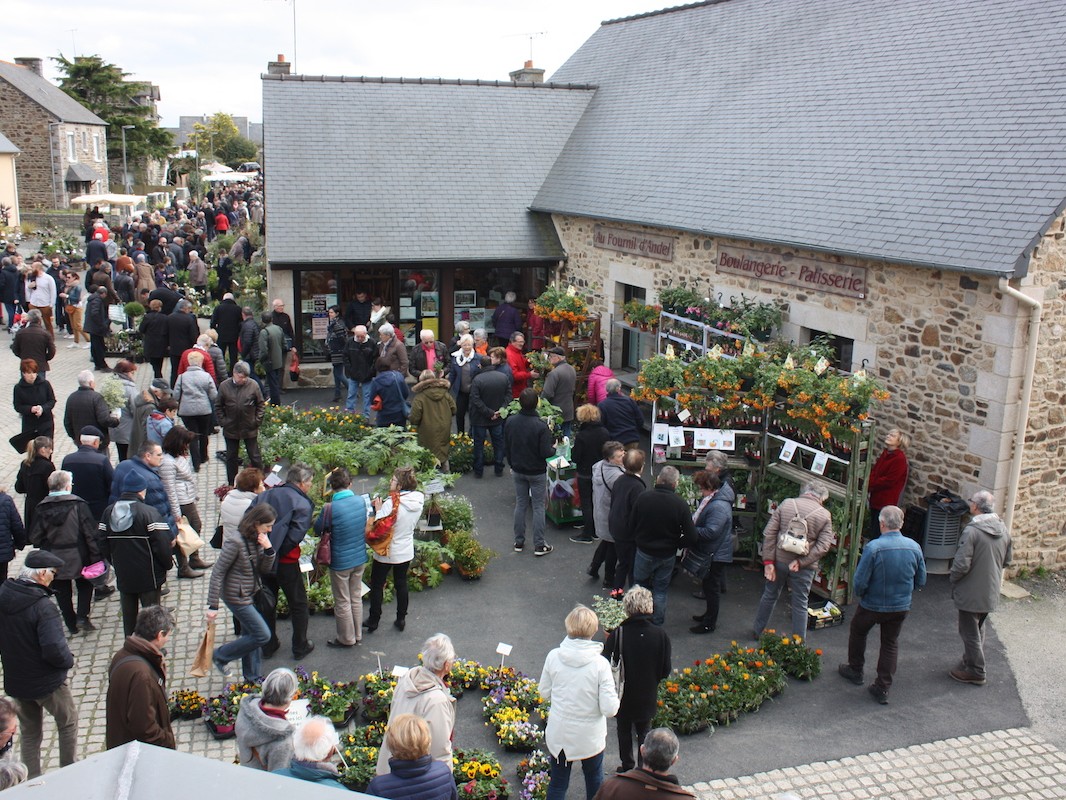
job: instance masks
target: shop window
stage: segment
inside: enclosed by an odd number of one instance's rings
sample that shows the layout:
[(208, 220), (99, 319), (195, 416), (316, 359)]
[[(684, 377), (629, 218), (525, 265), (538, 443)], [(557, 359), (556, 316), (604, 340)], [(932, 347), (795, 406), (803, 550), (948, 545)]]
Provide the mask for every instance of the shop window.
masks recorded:
[(94, 160), (98, 162), (101, 161), (100, 142), (100, 134), (94, 134), (92, 138), (93, 148), (93, 156)]
[(299, 313), (294, 321), (294, 326), (300, 338), (299, 346), (302, 358), (312, 361), (328, 361), (328, 351), (326, 347), (326, 333), (328, 325), (327, 308), (338, 303), (337, 275), (333, 270), (327, 271), (305, 271), (294, 273), (298, 278), (298, 291)]
[(442, 313), (442, 299), (440, 295), (440, 270), (429, 268), (400, 269), (398, 273), (399, 286), (398, 299), (393, 311), (407, 346), (412, 348), (418, 341), (419, 332), (424, 329), (433, 331), (435, 337), (439, 339), (443, 338), (441, 323)]
[(807, 328), (803, 328), (804, 340), (807, 344), (819, 338), (825, 340), (833, 350), (832, 366), (842, 372), (852, 372), (854, 340), (850, 339), (827, 332)]
[(548, 283), (548, 267), (493, 266), (489, 267), (461, 267), (454, 270), (453, 289), (451, 301), (455, 323), (461, 320), (469, 322), (472, 331), (483, 327), (491, 336), (494, 331), (491, 320), (494, 312), (508, 292), (514, 292), (516, 297), (515, 304), (524, 315), (529, 299), (536, 299), (544, 290)]

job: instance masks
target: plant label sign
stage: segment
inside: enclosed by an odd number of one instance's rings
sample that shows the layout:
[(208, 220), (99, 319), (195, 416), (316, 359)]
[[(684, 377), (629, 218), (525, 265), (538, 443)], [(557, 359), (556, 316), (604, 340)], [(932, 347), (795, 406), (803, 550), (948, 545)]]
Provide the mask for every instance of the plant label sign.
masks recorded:
[(668, 444), (669, 438), (669, 426), (663, 423), (654, 423), (652, 431), (652, 444), (664, 445)]
[(508, 656), (511, 654), (513, 647), (512, 645), (500, 642), (497, 646), (496, 652), (502, 656)]
[(824, 452), (819, 452), (815, 454), (811, 468), (812, 472), (819, 475), (824, 475), (824, 474), (829, 458), (828, 454)]
[(712, 441), (716, 438), (712, 435), (720, 433), (719, 431), (713, 431), (710, 429), (698, 428), (694, 430), (694, 450), (708, 450), (713, 448)]
[(669, 446), (681, 448), (685, 445), (684, 430), (682, 427), (677, 427), (671, 426), (669, 429)]
[(785, 462), (791, 462), (797, 449), (797, 444), (795, 441), (785, 440), (779, 455), (779, 460)]
[(398, 679), (405, 675), (409, 670), (409, 668), (404, 666), (399, 665), (395, 665), (392, 670), (391, 674)]
[(682, 409), (677, 415), (678, 419), (683, 423), (687, 422), (692, 415), (687, 409)]

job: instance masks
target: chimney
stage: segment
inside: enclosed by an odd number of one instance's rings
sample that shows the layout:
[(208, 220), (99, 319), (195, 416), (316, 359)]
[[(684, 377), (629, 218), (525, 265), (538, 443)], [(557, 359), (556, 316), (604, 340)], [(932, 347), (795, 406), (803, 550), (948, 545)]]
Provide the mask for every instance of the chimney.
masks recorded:
[(43, 61), (41, 58), (33, 57), (15, 57), (15, 63), (30, 70), (43, 79)]
[(532, 60), (527, 60), (522, 69), (510, 72), (509, 76), (512, 81), (520, 82), (544, 83), (545, 69), (534, 69)]
[(276, 61), (268, 62), (267, 73), (273, 75), (285, 75), (290, 74), (291, 68), (291, 64), (285, 60), (284, 54), (278, 54)]

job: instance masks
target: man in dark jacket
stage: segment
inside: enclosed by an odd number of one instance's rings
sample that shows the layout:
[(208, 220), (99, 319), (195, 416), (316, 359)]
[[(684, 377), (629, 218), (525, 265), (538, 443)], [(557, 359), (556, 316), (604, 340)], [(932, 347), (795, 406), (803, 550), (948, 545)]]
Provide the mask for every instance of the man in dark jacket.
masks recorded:
[(280, 397), (282, 381), (282, 373), (287, 353), (284, 346), (285, 336), (283, 330), (274, 320), (273, 313), (264, 313), (261, 317), (263, 325), (263, 329), (259, 332), (258, 349), (259, 358), (266, 372), (269, 397), (269, 402), (275, 405), (281, 405)]
[(231, 368), (238, 359), (237, 343), (239, 338), (242, 324), (242, 311), (235, 301), (232, 293), (226, 293), (221, 302), (216, 308), (211, 317), (210, 327), (218, 331), (218, 345), (227, 356), (228, 364)]
[(254, 313), (251, 307), (247, 306), (241, 309), (242, 319), (238, 336), (238, 349), (241, 359), (253, 366), (258, 362), (258, 342), (260, 329), (254, 317)]
[(66, 456), (61, 465), (61, 469), (68, 471), (72, 474), (74, 485), (77, 489), (77, 493), (89, 506), (95, 520), (99, 521), (109, 502), (113, 474), (114, 470), (107, 453), (100, 450), (103, 435), (100, 429), (94, 426), (84, 426), (80, 432), (80, 444), (77, 451)]
[(355, 298), (348, 303), (344, 313), (344, 319), (347, 329), (351, 330), (360, 325), (365, 327), (369, 322), (372, 310), (369, 296), (365, 290), (358, 289), (355, 294)]
[(375, 372), (375, 364), (377, 357), (377, 344), (369, 337), (366, 325), (356, 325), (353, 330), (353, 337), (346, 342), (344, 353), (344, 372), (348, 382), (348, 391), (345, 407), (348, 412), (359, 413), (368, 421), (370, 417), (371, 395), (371, 385)]
[(667, 771), (678, 761), (679, 743), (677, 737), (669, 728), (658, 728), (649, 732), (640, 748), (643, 766), (610, 777), (601, 785), (595, 800), (645, 800), (651, 796), (661, 800), (693, 800), (695, 795), (681, 786), (677, 778)]
[(561, 432), (562, 436), (572, 437), (572, 430), (575, 413), (574, 397), (576, 385), (576, 372), (573, 366), (566, 361), (565, 351), (560, 347), (555, 347), (547, 350), (547, 357), (552, 366), (552, 370), (547, 374), (542, 391), (542, 396), (547, 400), (561, 409), (563, 422)]
[(51, 600), (50, 584), (64, 560), (46, 551), (33, 551), (27, 555), (20, 576), (0, 584), (0, 659), (3, 667), (5, 692), (16, 701), (21, 732), (21, 756), (31, 778), (41, 775), (40, 756), (42, 740), (42, 710), (48, 710), (57, 723), (61, 767), (77, 761), (78, 713), (67, 678), (74, 661), (65, 638), (58, 608)]
[[(18, 288), (21, 284), (17, 267), (14, 262), (14, 258), (9, 257), (15, 253), (9, 249), (5, 251), (5, 256), (2, 260), (3, 265), (0, 271), (0, 300), (3, 304), (6, 330), (10, 333), (15, 311), (15, 305), (18, 294)], [(9, 243), (9, 248), (14, 247), (14, 243)]]
[[(158, 511), (170, 529), (172, 540), (177, 534), (176, 522), (172, 516), (171, 507), (166, 491), (158, 474), (158, 470), (163, 460), (163, 451), (159, 444), (144, 440), (136, 455), (117, 465), (113, 475), (111, 494), (109, 500), (113, 504), (120, 499), (123, 485), (128, 474), (132, 472), (138, 472), (144, 477), (147, 487), (146, 503)], [(200, 572), (193, 576), (180, 576), (183, 577), (199, 577)]]
[(420, 331), (420, 342), (409, 350), (409, 374), (418, 379), (422, 371), (432, 368), (439, 376), (446, 369), (448, 362), (448, 356), (447, 349), (444, 343), (435, 341), (435, 334), (429, 329)]
[(109, 443), (108, 430), (119, 425), (119, 418), (112, 415), (102, 395), (95, 391), (95, 378), (90, 370), (85, 370), (78, 374), (79, 388), (67, 397), (64, 414), (64, 427), (67, 434), (76, 444), (80, 445), (81, 430), (86, 427), (94, 427), (101, 431), (101, 449), (106, 450)]
[(32, 359), (38, 363), (38, 380), (45, 381), (50, 360), (57, 354), (53, 335), (44, 327), (40, 312), (35, 309), (26, 313), (27, 323), (15, 335), (11, 345), (11, 350), (19, 359)]
[(263, 462), (258, 443), (258, 433), (264, 416), (265, 404), (260, 388), (250, 377), (250, 366), (242, 360), (233, 364), (233, 375), (219, 385), (215, 401), (215, 409), (217, 421), (222, 430), (226, 448), (227, 482), (232, 485), (238, 472), (240, 443), (244, 443), (250, 465), (262, 470)]
[(545, 421), (537, 415), (538, 396), (536, 390), (526, 387), (519, 396), (520, 412), (508, 418), (504, 426), (505, 452), (512, 469), (516, 503), (514, 515), (514, 550), (521, 553), (524, 548), (526, 521), (526, 509), (532, 504), (534, 555), (539, 557), (552, 553), (553, 547), (545, 542), (546, 459), (555, 454), (552, 438)]
[(111, 561), (114, 568), (123, 620), (124, 635), (128, 636), (133, 633), (139, 609), (160, 603), (160, 590), (173, 563), (173, 541), (169, 525), (158, 510), (145, 502), (148, 489), (148, 482), (143, 471), (135, 470), (124, 475), (120, 499), (105, 510), (99, 523), (98, 540), (103, 554)]
[(185, 300), (180, 300), (173, 313), (168, 316), (168, 337), (171, 367), (170, 384), (173, 389), (177, 378), (182, 355), (185, 351), (193, 348), (200, 334), (199, 327), (193, 312), (192, 304)]
[(636, 544), (633, 572), (634, 581), (651, 590), (654, 598), (654, 623), (660, 625), (664, 623), (668, 590), (672, 576), (677, 551), (682, 547), (695, 546), (698, 540), (690, 508), (686, 502), (675, 493), (679, 476), (678, 469), (668, 465), (660, 471), (652, 491), (643, 493), (636, 499), (628, 524), (628, 535)]
[(166, 674), (163, 649), (174, 627), (173, 617), (167, 609), (157, 604), (142, 609), (138, 615), (132, 635), (128, 635), (123, 646), (115, 655), (110, 663), (106, 708), (106, 733), (105, 746), (109, 750), (132, 741), (139, 741), (160, 747), (176, 749), (176, 741), (171, 725), (166, 688)]
[(149, 302), (156, 299), (160, 300), (162, 307), (162, 313), (169, 316), (174, 310), (177, 305), (182, 299), (181, 295), (169, 285), (163, 285), (151, 291), (148, 296)]
[(98, 290), (90, 292), (86, 303), (85, 316), (83, 324), (83, 332), (89, 336), (90, 342), (90, 357), (96, 370), (103, 372), (110, 372), (105, 356), (105, 339), (110, 331), (110, 321), (108, 316), (107, 289), (101, 286)]
[(501, 365), (504, 356), (502, 348), (494, 348), (490, 355), (482, 357), (482, 366), (471, 382), (470, 404), (471, 433), (473, 440), (473, 476), (480, 479), (483, 475), (484, 463), (484, 442), (486, 436), (491, 436), (495, 463), (495, 475), (499, 478), (504, 472), (504, 426), (498, 411), (511, 400), (511, 381)]
[(639, 407), (633, 399), (622, 391), (622, 386), (619, 380), (612, 378), (605, 383), (606, 398), (598, 404), (601, 414), (601, 420), (607, 429), (612, 439), (622, 442), (628, 451), (639, 446), (640, 431), (643, 427), (643, 417)]
[[(314, 479), (313, 470), (305, 464), (295, 462), (289, 468), (285, 482), (262, 493), (251, 504), (267, 503), (277, 515), (270, 534), (271, 545), (278, 556), (275, 562), (275, 574), (263, 576), (263, 582), (277, 595), (278, 589), (284, 592), (289, 603), (292, 625), (292, 650), (294, 659), (300, 660), (314, 649), (314, 643), (306, 638), (309, 616), (306, 590), (299, 564), (300, 546), (312, 524), (313, 504), (308, 495)], [(263, 650), (263, 657), (269, 657), (281, 646), (276, 633), (276, 617), (271, 613), (266, 620), (271, 631), (271, 641)]]

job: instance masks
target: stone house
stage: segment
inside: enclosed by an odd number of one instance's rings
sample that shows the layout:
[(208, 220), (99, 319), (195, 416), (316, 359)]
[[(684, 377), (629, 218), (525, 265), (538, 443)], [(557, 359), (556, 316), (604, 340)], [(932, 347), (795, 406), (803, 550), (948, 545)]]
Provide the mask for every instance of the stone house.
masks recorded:
[(20, 201), (24, 208), (68, 208), (71, 198), (83, 194), (100, 194), (108, 192), (108, 171), (106, 145), (107, 126), (105, 122), (43, 77), (42, 60), (35, 58), (18, 58), (15, 63), (0, 61), (0, 129), (20, 149), (19, 164)]
[[(879, 411), (878, 428), (900, 427), (912, 436), (906, 505), (942, 486), (961, 494), (989, 489), (1014, 531), (1016, 564), (1066, 568), (1066, 379), (1060, 367), (1066, 354), (1062, 321), (1066, 306), (1066, 110), (1060, 101), (1066, 86), (1066, 9), (1048, 0), (857, 3), (842, 1), (713, 0), (606, 22), (550, 79), (555, 86), (582, 85), (595, 91), (528, 208), (532, 215), (550, 215), (565, 254), (557, 272), (588, 295), (594, 310), (613, 317), (630, 297), (655, 303), (658, 291), (683, 279), (728, 302), (743, 295), (785, 304), (784, 337), (804, 343), (820, 333), (834, 337), (842, 369), (865, 367), (886, 382), (893, 396)], [(366, 147), (366, 131), (339, 132), (355, 153)], [(478, 214), (474, 203), (454, 207), (457, 221)], [(350, 186), (352, 202), (372, 202), (359, 185)], [(326, 196), (304, 213), (330, 215)], [(319, 229), (320, 247), (338, 241)]]

